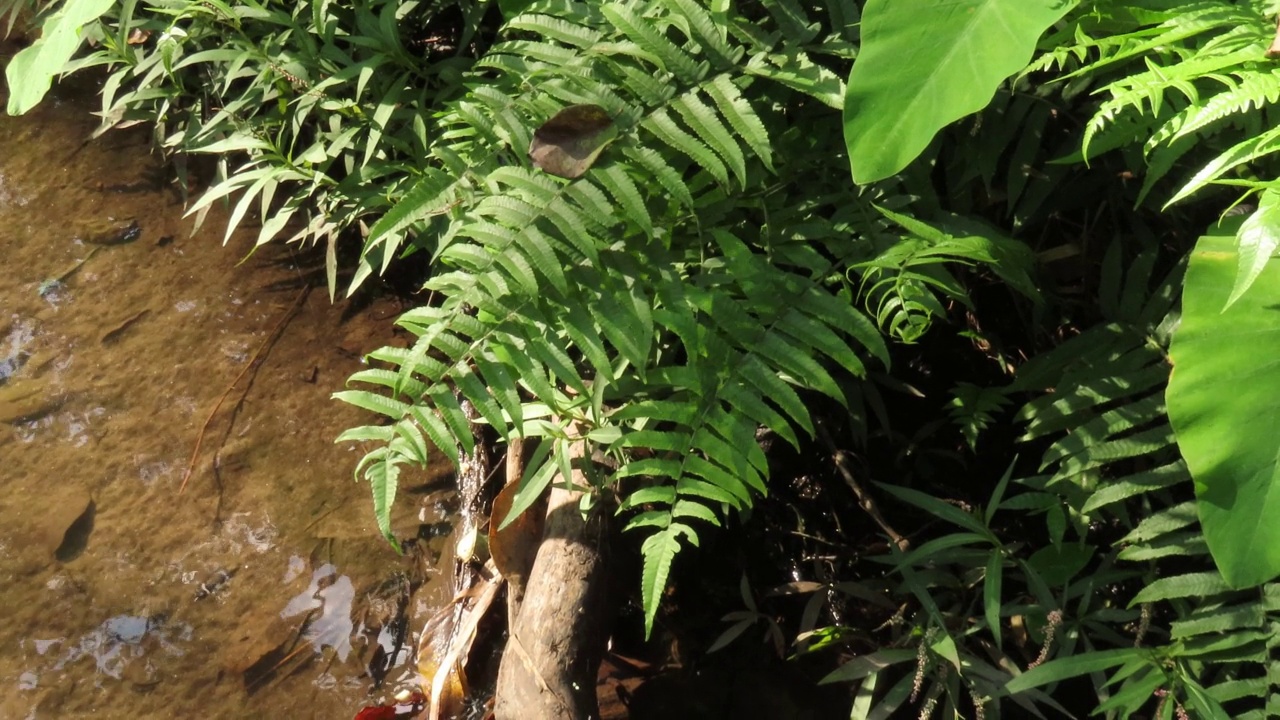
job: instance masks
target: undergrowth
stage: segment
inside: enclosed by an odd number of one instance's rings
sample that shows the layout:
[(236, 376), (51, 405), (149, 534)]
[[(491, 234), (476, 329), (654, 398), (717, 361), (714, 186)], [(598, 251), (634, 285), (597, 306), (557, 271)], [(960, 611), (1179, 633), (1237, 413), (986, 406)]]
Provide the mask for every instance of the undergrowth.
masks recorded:
[[(844, 664), (826, 680), (852, 683), (852, 717), (882, 718), (903, 712), (973, 717), (1062, 712), (1064, 687), (1106, 717), (1266, 718), (1280, 715), (1275, 655), (1280, 584), (1226, 582), (1201, 522), (1197, 483), (1168, 419), (1169, 343), (1181, 319), (1185, 257), (1208, 225), (1232, 208), (1249, 215), (1237, 233), (1242, 262), (1228, 305), (1260, 279), (1277, 244), (1276, 128), (1275, 1), (1145, 0), (1066, 3), (1022, 71), (1000, 82), (985, 108), (943, 129), (914, 162), (876, 183), (851, 184), (846, 83), (865, 44), (863, 13), (890, 12), (875, 2), (620, 0), (608, 3), (369, 0), (355, 2), (120, 1), (82, 25), (91, 46), (58, 72), (103, 67), (103, 130), (146, 121), (177, 162), (195, 152), (217, 158), (217, 176), (189, 210), (199, 218), (213, 202), (234, 201), (227, 232), (256, 221), (258, 244), (276, 239), (327, 244), (329, 289), (336, 294), (338, 243), (360, 246), (348, 293), (411, 253), (431, 258), (425, 301), (396, 321), (416, 338), (411, 347), (378, 348), (337, 398), (383, 416), (339, 438), (370, 443), (356, 473), (369, 483), (381, 532), (395, 545), (389, 514), (401, 482), (439, 453), (457, 465), (474, 450), (473, 422), (497, 439), (540, 438), (517, 493), (512, 518), (578, 464), (589, 483), (583, 513), (616, 511), (642, 550), (640, 589), (646, 633), (652, 630), (676, 557), (770, 493), (772, 441), (827, 468), (801, 483), (841, 487), (884, 515), (842, 518), (847, 527), (875, 522), (888, 539), (873, 552), (840, 547), (783, 595), (807, 597), (797, 624), (784, 628), (747, 590), (716, 650), (762, 628), (783, 654), (839, 653)], [(553, 172), (529, 151), (564, 114), (605, 120), (610, 132), (571, 173)], [(957, 29), (923, 14), (912, 22), (942, 35)], [(591, 461), (573, 461), (570, 447), (585, 439)], [(47, 20), (67, 4), (36, 7)], [(919, 400), (924, 417), (902, 413)]]

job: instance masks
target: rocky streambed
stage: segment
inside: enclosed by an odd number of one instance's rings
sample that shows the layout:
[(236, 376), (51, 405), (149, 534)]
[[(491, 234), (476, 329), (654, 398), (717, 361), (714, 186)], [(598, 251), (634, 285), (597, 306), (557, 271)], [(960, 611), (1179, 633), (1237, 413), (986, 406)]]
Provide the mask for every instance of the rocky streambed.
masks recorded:
[[(452, 524), (453, 493), (447, 478), (418, 477), (409, 483), (419, 502), (402, 503), (401, 534), (423, 536), (413, 552), (398, 557), (375, 532), (366, 486), (350, 477), (360, 449), (333, 445), (341, 429), (364, 421), (357, 410), (329, 400), (368, 349), (383, 344), (398, 306), (391, 298), (330, 305), (321, 259), (283, 247), (263, 247), (247, 259), (253, 228), (222, 246), (222, 219), (215, 210), (195, 237), (177, 193), (139, 127), (85, 143), (95, 126), (93, 88), (57, 92), (30, 116), (0, 120), (0, 472), (0, 718), (260, 717), (343, 718), (390, 693), (412, 665), (407, 636), (449, 598), (437, 565)], [(204, 439), (185, 493), (177, 493), (201, 432)], [(232, 383), (256, 357), (260, 362)]]

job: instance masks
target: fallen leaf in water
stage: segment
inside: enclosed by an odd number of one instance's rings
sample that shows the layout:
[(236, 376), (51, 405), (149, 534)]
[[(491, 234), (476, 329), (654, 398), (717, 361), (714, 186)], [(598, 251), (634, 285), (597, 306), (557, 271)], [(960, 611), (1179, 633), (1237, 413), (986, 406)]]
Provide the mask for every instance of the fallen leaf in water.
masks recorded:
[(467, 695), (465, 664), (476, 636), (479, 623), (487, 613), (503, 584), (503, 579), (490, 562), (485, 568), (491, 575), (479, 580), (476, 585), (461, 590), (452, 601), (433, 616), (420, 636), (418, 655), (418, 672), (430, 684), (430, 713), (426, 720), (438, 720), (456, 715)]
[(397, 718), (405, 718), (413, 716), (421, 712), (427, 698), (421, 693), (415, 692), (402, 699), (398, 699), (396, 704), (365, 707), (355, 716), (354, 720), (393, 720)]
[(560, 111), (535, 131), (528, 153), (535, 166), (550, 174), (569, 179), (580, 177), (592, 166), (605, 146), (617, 136), (613, 120), (601, 106), (590, 104), (570, 106)]

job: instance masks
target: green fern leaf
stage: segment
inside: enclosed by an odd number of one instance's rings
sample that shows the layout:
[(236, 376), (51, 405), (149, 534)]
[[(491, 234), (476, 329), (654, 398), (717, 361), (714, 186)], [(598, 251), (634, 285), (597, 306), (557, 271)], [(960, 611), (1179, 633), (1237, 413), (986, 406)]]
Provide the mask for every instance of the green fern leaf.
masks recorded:
[(651, 114), (641, 123), (642, 127), (663, 143), (684, 154), (696, 164), (708, 172), (722, 185), (727, 186), (729, 182), (728, 171), (717, 155), (702, 142), (682, 128), (662, 109)]
[(792, 422), (812, 436), (814, 430), (811, 418), (805, 405), (796, 392), (755, 357), (748, 355), (741, 362), (739, 370), (744, 378), (759, 392), (760, 396), (768, 398), (782, 409), (790, 418)]
[(474, 372), (472, 368), (466, 365), (458, 364), (451, 374), (458, 388), (476, 409), (487, 423), (504, 439), (509, 435), (509, 429), (504, 419), (501, 407), (496, 403), (487, 385)]
[(367, 255), (372, 247), (376, 246), (384, 237), (403, 230), (411, 224), (431, 215), (446, 212), (453, 201), (456, 184), (447, 174), (436, 172), (428, 172), (394, 205), (371, 228), (362, 255)]
[(714, 65), (721, 68), (733, 66), (740, 61), (743, 51), (741, 47), (733, 48), (727, 43), (723, 33), (726, 26), (723, 20), (719, 23), (699, 4), (693, 0), (662, 0), (670, 11), (688, 23), (696, 41), (712, 60)]
[(680, 478), (675, 487), (676, 492), (680, 495), (694, 496), (721, 503), (736, 508), (741, 506), (741, 499), (717, 485), (687, 475)]
[(696, 93), (691, 91), (677, 98), (671, 105), (702, 142), (713, 150), (733, 172), (740, 186), (746, 187), (747, 183), (745, 158), (729, 130), (720, 121), (715, 111), (701, 100)]
[(696, 533), (688, 526), (677, 523), (671, 523), (646, 539), (641, 548), (643, 559), (642, 582), (641, 588), (645, 619), (646, 639), (651, 634), (654, 619), (660, 602), (665, 591), (672, 561), (680, 549), (680, 537), (683, 536), (696, 544)]
[(1109, 483), (1090, 496), (1080, 510), (1085, 513), (1089, 513), (1117, 502), (1149, 492), (1170, 487), (1190, 480), (1190, 475), (1185, 463), (1179, 461), (1146, 472), (1133, 474)]
[(658, 451), (669, 452), (681, 455), (688, 453), (693, 449), (690, 434), (683, 432), (677, 432), (662, 430), (637, 430), (624, 433), (614, 446), (621, 448), (645, 448)]
[(420, 397), (426, 388), (425, 384), (416, 380), (402, 381), (398, 373), (390, 370), (379, 368), (371, 368), (355, 372), (348, 378), (348, 382), (361, 382), (394, 389), (400, 387), (405, 395), (411, 398)]
[(720, 526), (721, 523), (716, 513), (702, 503), (690, 500), (681, 499), (675, 503), (670, 512), (673, 519), (694, 518), (702, 520), (715, 526)]
[(749, 103), (744, 99), (738, 89), (726, 73), (716, 76), (703, 88), (716, 104), (721, 113), (737, 133), (769, 170), (773, 172), (772, 150), (767, 131)]
[[(477, 368), (483, 376), (483, 385), (509, 420), (516, 436), (523, 436), (524, 409), (520, 399), (516, 382), (494, 352), (477, 353), (474, 359)], [(501, 425), (499, 431), (503, 430)]]
[(1217, 180), (1228, 171), (1243, 164), (1252, 162), (1280, 150), (1280, 128), (1273, 128), (1267, 131), (1238, 143), (1216, 157), (1195, 174), (1184, 186), (1177, 191), (1165, 205), (1167, 207), (1189, 196)]
[(746, 507), (751, 501), (751, 492), (736, 473), (696, 455), (690, 455), (685, 458), (683, 464), (671, 477), (679, 477), (694, 476), (703, 480), (714, 486), (722, 489), (740, 501), (737, 505)]
[(456, 469), (460, 467), (461, 459), (457, 445), (446, 426), (442, 422), (438, 416), (429, 409), (418, 406), (410, 407), (409, 412), (437, 448), (448, 457)]
[(1117, 554), (1118, 559), (1130, 562), (1145, 562), (1162, 558), (1205, 556), (1209, 554), (1208, 546), (1201, 531), (1197, 529), (1188, 532), (1181, 532), (1162, 535), (1151, 542), (1127, 547)]
[(640, 228), (646, 238), (653, 236), (653, 225), (643, 198), (632, 180), (621, 166), (615, 164), (595, 172), (593, 179), (599, 182), (622, 208), (626, 219)]
[(385, 458), (366, 466), (365, 476), (372, 490), (375, 516), (379, 530), (387, 541), (400, 553), (401, 548), (392, 530), (390, 522), (390, 509), (394, 501), (398, 487), (399, 465), (391, 458)]
[(428, 391), (428, 396), (449, 430), (451, 435), (462, 448), (462, 452), (467, 455), (474, 453), (474, 440), (469, 423), (461, 406), (454, 394), (444, 387), (437, 385)]
[(681, 462), (673, 459), (663, 458), (643, 458), (636, 460), (632, 460), (625, 463), (614, 473), (614, 477), (618, 479), (641, 476), (668, 478), (681, 476), (682, 470)]
[(358, 442), (379, 441), (385, 443), (390, 441), (395, 433), (391, 426), (360, 426), (346, 429), (335, 439), (335, 443), (346, 442)]
[(707, 72), (705, 63), (698, 63), (656, 30), (652, 23), (638, 16), (627, 6), (615, 2), (602, 7), (601, 11), (608, 20), (638, 45), (659, 60), (665, 70), (672, 73), (681, 80), (687, 82), (695, 81)]
[(529, 354), (523, 351), (524, 342), (516, 338), (509, 338), (504, 342), (495, 344), (491, 349), (498, 363), (514, 370), (520, 384), (527, 388), (531, 395), (541, 399), (545, 402), (553, 402), (559, 394), (549, 381), (546, 369), (532, 359)]
[[(584, 24), (579, 24), (560, 17), (530, 12), (522, 14), (508, 20), (504, 27), (508, 30), (521, 30), (567, 45), (582, 49), (590, 48), (600, 42), (602, 38), (601, 33)], [(575, 16), (589, 21), (589, 15), (585, 14)], [(583, 9), (587, 6), (578, 6)]]
[(790, 422), (766, 403), (763, 399), (740, 384), (730, 383), (720, 387), (720, 395), (734, 410), (762, 427), (770, 428), (795, 448), (799, 449), (799, 440), (794, 431)]
[(397, 420), (403, 417), (408, 412), (409, 404), (388, 397), (367, 391), (355, 390), (334, 392), (332, 397), (364, 409), (384, 415)]
[(767, 466), (762, 468), (757, 465), (756, 457), (743, 452), (745, 448), (735, 443), (733, 438), (725, 437), (725, 433), (720, 432), (709, 424), (704, 424), (696, 430), (692, 439), (692, 446), (701, 449), (706, 457), (729, 470), (763, 493), (764, 488), (761, 474), (767, 471)]
[(670, 506), (676, 501), (676, 489), (670, 486), (661, 485), (638, 489), (631, 493), (619, 504), (618, 511), (620, 513), (638, 506), (649, 504), (658, 504)]
[(802, 46), (812, 41), (817, 35), (819, 26), (811, 21), (802, 8), (793, 0), (762, 0), (763, 5), (778, 25), (784, 35), (792, 44)]
[(400, 455), (405, 456), (411, 461), (424, 468), (427, 464), (429, 452), (424, 438), (419, 430), (411, 420), (402, 420), (393, 426), (396, 436), (389, 444), (389, 448)]
[(601, 336), (597, 333), (593, 315), (584, 307), (580, 305), (576, 307), (566, 308), (566, 312), (560, 318), (566, 333), (581, 350), (597, 374), (601, 378), (612, 378), (613, 374), (612, 364)]
[(628, 158), (646, 170), (670, 196), (686, 207), (692, 209), (696, 204), (689, 188), (684, 182), (680, 173), (667, 162), (661, 155), (651, 148), (643, 147), (630, 147), (623, 150)]
[(1148, 541), (1167, 533), (1187, 527), (1199, 521), (1194, 502), (1185, 502), (1166, 509), (1158, 513), (1148, 516), (1133, 530), (1121, 539), (1120, 543), (1135, 543)]
[(1202, 572), (1162, 578), (1148, 584), (1130, 601), (1129, 608), (1145, 603), (1163, 600), (1188, 598), (1201, 599), (1232, 590), (1217, 572)]

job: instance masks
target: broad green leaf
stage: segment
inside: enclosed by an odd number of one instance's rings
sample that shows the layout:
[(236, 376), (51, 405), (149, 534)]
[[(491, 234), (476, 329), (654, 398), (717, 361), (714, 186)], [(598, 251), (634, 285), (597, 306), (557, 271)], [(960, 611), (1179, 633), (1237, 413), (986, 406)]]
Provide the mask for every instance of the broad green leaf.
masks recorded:
[(1172, 341), (1170, 353), (1174, 368), (1167, 393), (1168, 414), (1180, 449), (1195, 482), (1198, 512), (1208, 547), (1227, 585), (1238, 588), (1257, 585), (1280, 575), (1280, 442), (1275, 431), (1280, 425), (1280, 376), (1273, 369), (1273, 359), (1280, 354), (1280, 265), (1268, 262), (1249, 292), (1223, 311), (1238, 265), (1234, 224), (1217, 227), (1198, 241), (1187, 270), (1181, 324)]
[(61, 72), (81, 43), (83, 27), (106, 13), (115, 3), (111, 0), (70, 0), (62, 9), (48, 17), (43, 26), (41, 37), (28, 47), (17, 53), (6, 66), (6, 78), (10, 94), (6, 111), (11, 115), (22, 115), (37, 105), (51, 87), (53, 77)]
[(921, 0), (915, 3), (898, 0), (867, 0), (862, 17), (860, 51), (849, 76), (844, 103), (844, 131), (854, 181), (863, 185), (898, 173), (920, 154), (942, 127), (989, 104), (1001, 82), (1030, 63), (1039, 36), (1076, 4), (1076, 0)]

